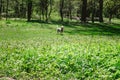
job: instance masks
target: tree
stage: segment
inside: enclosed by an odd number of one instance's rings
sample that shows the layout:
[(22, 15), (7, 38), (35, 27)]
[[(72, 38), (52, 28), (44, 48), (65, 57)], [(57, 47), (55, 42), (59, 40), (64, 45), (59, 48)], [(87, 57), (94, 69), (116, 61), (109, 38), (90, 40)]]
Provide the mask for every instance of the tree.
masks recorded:
[(18, 0), (15, 0), (15, 8), (14, 6), (15, 12), (15, 17), (17, 17), (18, 19), (19, 15), (19, 4)]
[(69, 15), (68, 13), (70, 19), (72, 19), (72, 0), (69, 0), (68, 3), (68, 9), (69, 13), (68, 11)]
[(1, 16), (2, 12), (2, 0), (0, 0), (0, 20), (2, 16), (2, 14)]
[(60, 0), (60, 10), (59, 10), (61, 18), (61, 21), (63, 21), (63, 12), (64, 4), (64, 0)]
[(7, 0), (6, 9), (6, 21), (8, 18), (8, 12), (9, 0)]
[(40, 13), (40, 19), (43, 19), (44, 21), (44, 13), (45, 15), (44, 11), (45, 13), (44, 6), (44, 1), (40, 0), (39, 1)]
[(48, 19), (50, 19), (50, 16), (52, 12), (53, 7), (52, 9), (53, 4), (53, 0), (50, 0), (49, 4), (50, 4), (49, 12), (48, 15)]
[(85, 22), (84, 23), (86, 22), (87, 10), (87, 0), (82, 0), (82, 11), (81, 18), (81, 22)]
[(45, 0), (44, 3), (45, 12), (46, 22), (48, 21), (48, 7), (49, 3), (48, 0)]
[[(104, 5), (106, 5), (104, 8), (104, 12), (106, 17), (110, 17), (109, 18), (109, 22), (111, 23), (111, 18), (112, 20), (113, 15), (116, 15), (120, 13), (118, 12), (120, 9), (120, 1), (118, 0), (106, 0), (104, 3)], [(109, 15), (110, 16), (108, 16), (108, 15)]]
[(27, 3), (27, 10), (28, 8), (27, 13), (27, 21), (30, 21), (31, 20), (32, 10), (32, 0), (28, 0)]
[(47, 23), (50, 18), (51, 13), (53, 8), (52, 9), (53, 3), (54, 0), (46, 0), (42, 1), (44, 0), (39, 0), (39, 6), (40, 10), (35, 10), (40, 13), (40, 20), (45, 20)]
[(20, 14), (21, 19), (22, 18), (26, 18), (26, 5), (24, 1), (25, 0), (22, 0), (20, 6), (20, 12), (19, 10)]
[[(84, 23), (91, 18), (91, 20), (94, 24), (95, 19), (96, 20), (100, 22), (103, 22), (103, 14), (106, 17), (108, 17), (110, 22), (111, 22), (112, 17), (116, 17), (118, 18), (120, 14), (120, 0), (0, 0), (0, 18), (3, 17), (7, 18), (6, 19), (11, 17), (14, 18), (26, 18), (27, 15), (27, 20), (30, 21), (31, 19), (31, 17), (35, 19), (39, 19), (47, 22), (52, 18), (51, 16), (52, 12), (58, 16), (58, 14), (62, 22), (63, 21), (65, 17), (68, 21), (73, 19), (79, 21), (77, 20), (81, 20), (81, 22), (85, 22)], [(56, 18), (58, 18), (57, 16)]]
[(99, 22), (103, 22), (103, 0), (99, 0)]
[(92, 9), (92, 23), (94, 23), (94, 19), (95, 13), (95, 0), (92, 0), (92, 6), (93, 4)]

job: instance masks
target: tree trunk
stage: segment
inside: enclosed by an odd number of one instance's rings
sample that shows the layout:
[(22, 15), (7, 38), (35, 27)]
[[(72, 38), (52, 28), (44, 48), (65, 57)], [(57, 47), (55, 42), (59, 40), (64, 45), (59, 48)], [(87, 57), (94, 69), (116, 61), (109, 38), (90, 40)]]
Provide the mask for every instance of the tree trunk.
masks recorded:
[(94, 19), (95, 13), (95, 0), (93, 0), (92, 5), (93, 3), (93, 5), (92, 9), (93, 7), (92, 12), (92, 23), (94, 23)]
[(40, 0), (40, 10), (41, 14), (41, 18), (44, 22), (45, 17), (44, 19), (45, 13), (45, 5), (46, 5), (45, 1)]
[(103, 0), (99, 0), (99, 22), (103, 22), (103, 14), (102, 16), (103, 12)]
[(25, 15), (24, 9), (24, 5), (23, 0), (22, 1), (22, 5), (21, 3), (20, 11), (21, 15), (20, 15), (23, 19), (24, 17), (24, 13)]
[(81, 0), (83, 1), (82, 6), (82, 11), (81, 18), (81, 22), (85, 23), (86, 22), (86, 18), (87, 14), (86, 16), (87, 12), (87, 0)]
[(52, 12), (52, 4), (53, 0), (50, 0), (50, 10), (48, 14), (48, 19), (50, 19), (50, 16)]
[(6, 21), (8, 18), (8, 10), (9, 0), (7, 0), (6, 9)]
[(72, 19), (72, 5), (70, 4), (72, 4), (71, 0), (69, 2), (69, 19)]
[(6, 3), (4, 2), (6, 1), (2, 0), (2, 12), (6, 12), (6, 6), (4, 4)]
[(15, 17), (19, 18), (19, 2), (16, 0), (15, 1), (16, 5), (15, 6)]
[(2, 16), (2, 0), (0, 0), (0, 20)]
[(111, 23), (112, 15), (113, 14), (109, 14), (109, 23)]
[(45, 11), (46, 23), (48, 20), (48, 0), (46, 0), (45, 3)]
[(63, 10), (64, 4), (64, 0), (60, 0), (60, 11), (61, 21), (63, 21)]
[(30, 0), (28, 0), (28, 8), (27, 15), (28, 17), (27, 18), (28, 20), (26, 21), (30, 21), (31, 20), (32, 10), (32, 1)]
[(20, 16), (21, 18), (25, 18), (26, 16), (26, 7), (25, 9), (24, 4), (23, 0), (22, 0), (22, 4), (20, 4)]
[(48, 20), (48, 8), (46, 8), (46, 13), (45, 15), (46, 19), (46, 23)]

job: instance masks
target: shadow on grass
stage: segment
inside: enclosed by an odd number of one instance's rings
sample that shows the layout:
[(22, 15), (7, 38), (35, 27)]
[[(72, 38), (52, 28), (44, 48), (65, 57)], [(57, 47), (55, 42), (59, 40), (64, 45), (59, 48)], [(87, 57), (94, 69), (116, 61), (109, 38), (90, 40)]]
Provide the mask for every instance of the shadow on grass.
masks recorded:
[[(56, 21), (52, 21), (47, 23), (43, 21), (35, 20), (30, 21), (33, 22), (41, 23), (50, 24), (59, 25), (63, 25), (69, 30), (66, 30), (65, 28), (65, 33), (71, 34), (72, 35), (76, 34), (91, 35), (120, 35), (120, 24), (112, 23), (113, 24), (105, 23), (90, 23), (82, 24), (79, 22), (72, 22), (74, 21), (70, 22), (66, 21), (67, 22)], [(72, 28), (72, 30), (70, 30), (67, 28)]]
[(91, 24), (93, 23), (89, 23), (85, 24), (81, 24), (80, 26), (85, 28), (80, 29), (79, 27), (78, 29), (79, 26), (76, 28), (71, 31), (67, 31), (67, 33), (72, 34), (79, 34), (92, 35), (120, 35), (120, 26), (119, 28), (120, 25), (116, 24), (109, 24), (101, 23), (97, 23)]

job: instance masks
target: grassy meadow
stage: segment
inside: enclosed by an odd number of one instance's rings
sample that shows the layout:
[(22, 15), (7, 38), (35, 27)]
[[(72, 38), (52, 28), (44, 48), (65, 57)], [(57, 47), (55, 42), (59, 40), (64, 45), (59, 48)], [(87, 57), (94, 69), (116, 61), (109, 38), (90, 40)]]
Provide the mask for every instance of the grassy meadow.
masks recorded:
[[(9, 20), (7, 21), (3, 20), (1, 21), (0, 22), (0, 80), (12, 79), (17, 80), (120, 80), (120, 24), (118, 24), (120, 20), (112, 21), (115, 22), (111, 24), (105, 23), (97, 23), (91, 24), (93, 23), (82, 24), (75, 22), (74, 21), (70, 23), (66, 22), (62, 23), (55, 21), (53, 21), (49, 23), (45, 23), (33, 21), (29, 23), (23, 20), (19, 21), (20, 20), (13, 21), (15, 20)], [(60, 25), (64, 25), (64, 30), (65, 30), (63, 34), (57, 34), (56, 31), (56, 27), (57, 25), (62, 26)]]

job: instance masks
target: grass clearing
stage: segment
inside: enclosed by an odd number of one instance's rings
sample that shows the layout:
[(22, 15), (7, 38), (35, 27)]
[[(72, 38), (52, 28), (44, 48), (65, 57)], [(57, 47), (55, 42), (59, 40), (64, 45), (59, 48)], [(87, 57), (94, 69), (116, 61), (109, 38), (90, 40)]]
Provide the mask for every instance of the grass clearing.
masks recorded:
[(120, 24), (107, 24), (101, 23), (103, 24), (97, 23), (93, 24), (91, 23), (84, 25), (76, 23), (78, 22), (69, 23), (62, 23), (65, 27), (65, 31), (63, 35), (60, 35), (56, 34), (56, 27), (57, 25), (61, 25), (61, 23), (54, 22), (50, 23), (42, 23), (30, 22), (30, 23), (23, 21), (15, 21), (9, 20), (11, 21), (0, 21), (0, 76), (1, 78), (5, 77), (12, 78), (18, 80), (23, 80), (21, 79), (28, 80), (30, 79), (35, 80), (58, 80), (56, 79), (65, 80), (90, 80), (94, 79), (99, 80), (103, 79), (106, 80), (119, 80), (120, 78), (120, 28)]

